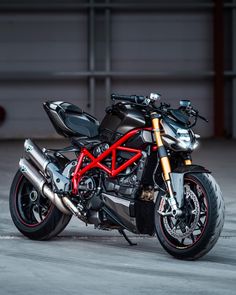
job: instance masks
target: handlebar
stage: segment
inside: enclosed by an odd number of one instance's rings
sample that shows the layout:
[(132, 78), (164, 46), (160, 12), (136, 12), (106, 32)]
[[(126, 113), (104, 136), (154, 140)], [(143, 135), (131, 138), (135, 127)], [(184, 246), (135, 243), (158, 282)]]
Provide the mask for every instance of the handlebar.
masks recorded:
[(201, 119), (206, 122), (208, 122), (208, 120), (204, 117), (198, 114), (200, 113), (196, 110), (192, 109), (190, 113), (192, 115)]
[(114, 100), (118, 100), (127, 101), (133, 103), (141, 104), (145, 102), (146, 98), (147, 97), (135, 95), (123, 95), (115, 94), (111, 94), (111, 99)]
[[(149, 97), (134, 95), (129, 95), (111, 94), (111, 99), (113, 100), (117, 100), (126, 101), (129, 103), (131, 103), (139, 105), (146, 106), (146, 107), (150, 105), (154, 108), (155, 108), (155, 111), (163, 115), (168, 115), (169, 111), (170, 105), (165, 103), (161, 103), (159, 107), (154, 106), (154, 102), (160, 99), (160, 95), (155, 93), (151, 93)], [(190, 106), (184, 107), (186, 106), (181, 106), (180, 109), (183, 109), (186, 113), (187, 115), (195, 117), (195, 122), (190, 126), (194, 126), (196, 123), (198, 118), (199, 118), (207, 122), (208, 122), (208, 120), (199, 114), (198, 110), (193, 109), (190, 104)]]

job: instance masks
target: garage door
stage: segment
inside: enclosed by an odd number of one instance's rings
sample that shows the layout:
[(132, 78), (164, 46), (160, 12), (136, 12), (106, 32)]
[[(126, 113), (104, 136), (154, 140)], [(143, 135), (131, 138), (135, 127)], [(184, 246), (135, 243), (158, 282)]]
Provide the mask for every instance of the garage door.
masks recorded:
[(135, 79), (120, 78), (113, 81), (112, 87), (114, 92), (145, 94), (156, 91), (162, 94), (162, 100), (169, 103), (174, 106), (178, 106), (179, 99), (191, 99), (193, 105), (197, 107), (204, 116), (208, 117), (210, 123), (199, 122), (197, 129), (199, 133), (206, 137), (213, 135), (213, 116), (212, 81), (209, 79), (199, 78), (201, 74), (212, 70), (213, 66), (212, 55), (212, 17), (210, 13), (199, 12), (185, 13), (123, 13), (113, 13), (112, 22), (112, 67), (113, 71), (131, 72), (152, 72), (158, 74), (150, 78), (136, 80)]
[[(89, 112), (88, 103), (88, 83), (86, 75), (76, 79), (65, 79), (67, 73), (82, 73), (88, 70), (88, 13), (84, 9), (83, 12), (69, 13), (60, 13), (8, 14), (0, 16), (0, 62), (1, 72), (14, 72), (15, 79), (7, 80), (2, 78), (0, 82), (0, 104), (7, 110), (7, 117), (5, 123), (0, 126), (0, 138), (41, 137), (55, 138), (56, 134), (51, 126), (42, 108), (42, 102), (49, 99), (67, 100), (78, 105)], [(163, 100), (177, 107), (179, 99), (191, 99), (193, 103), (210, 122), (207, 126), (201, 121), (196, 130), (206, 137), (213, 135), (213, 119), (212, 80), (201, 77), (201, 73), (213, 70), (212, 53), (212, 16), (210, 12), (199, 11), (190, 13), (170, 12), (125, 12), (125, 10), (111, 10), (110, 23), (111, 27), (111, 92), (134, 94), (146, 94), (157, 91), (163, 95)], [(102, 72), (105, 68), (106, 53), (104, 21), (105, 13), (100, 11), (96, 13), (95, 26), (95, 72)], [(104, 71), (98, 80), (96, 77), (95, 106), (95, 114), (100, 120), (103, 116), (106, 103), (104, 76)], [(153, 73), (145, 78), (132, 76), (132, 74)], [(61, 75), (65, 78), (53, 79)], [(124, 76), (118, 74), (124, 72)]]
[(82, 80), (66, 80), (54, 79), (55, 75), (59, 76), (64, 73), (83, 71), (87, 69), (87, 19), (85, 14), (76, 13), (40, 14), (35, 13), (33, 14), (8, 14), (0, 16), (0, 69), (6, 75), (14, 72), (15, 79), (6, 80), (3, 76), (0, 83), (0, 105), (6, 109), (7, 116), (4, 124), (0, 126), (0, 137), (5, 138), (38, 137), (55, 137), (56, 134), (46, 116), (42, 107), (42, 102), (49, 99), (68, 100), (79, 105), (86, 110), (87, 106), (87, 88), (86, 79)]

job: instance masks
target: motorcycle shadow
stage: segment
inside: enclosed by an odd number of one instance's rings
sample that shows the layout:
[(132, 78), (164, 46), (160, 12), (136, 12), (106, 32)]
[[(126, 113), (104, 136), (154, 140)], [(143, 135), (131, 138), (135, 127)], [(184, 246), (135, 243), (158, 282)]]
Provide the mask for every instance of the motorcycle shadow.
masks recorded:
[[(100, 247), (101, 246), (110, 247), (119, 249), (123, 249), (134, 252), (151, 253), (158, 255), (158, 254), (165, 259), (176, 260), (175, 258), (167, 254), (160, 244), (156, 236), (140, 235), (128, 234), (129, 239), (134, 243), (138, 244), (131, 247), (128, 243), (118, 232), (106, 231), (90, 231), (86, 232), (86, 231), (78, 233), (77, 231), (65, 231), (63, 234), (57, 237), (57, 241), (76, 242), (84, 243)], [(194, 262), (212, 263), (228, 265), (232, 266), (236, 266), (236, 260), (231, 253), (227, 253), (224, 248), (220, 244), (211, 252), (207, 255)], [(193, 261), (177, 260), (183, 262), (190, 263)]]
[(128, 234), (129, 239), (136, 244), (131, 246), (124, 238), (123, 236), (118, 233), (108, 231), (96, 232), (79, 232), (81, 233), (70, 231), (65, 232), (56, 238), (56, 240), (66, 241), (81, 242), (87, 243), (100, 246), (106, 246), (113, 247), (121, 249), (129, 249), (133, 251), (139, 251), (153, 253), (165, 253), (158, 241), (156, 236), (140, 235)]

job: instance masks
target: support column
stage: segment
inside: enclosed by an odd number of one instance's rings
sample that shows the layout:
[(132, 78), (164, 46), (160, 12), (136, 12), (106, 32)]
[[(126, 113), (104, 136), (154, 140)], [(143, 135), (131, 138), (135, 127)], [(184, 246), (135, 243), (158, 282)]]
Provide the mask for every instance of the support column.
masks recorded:
[(214, 79), (214, 135), (218, 137), (224, 137), (224, 29), (223, 24), (224, 26), (223, 11), (223, 0), (215, 0), (214, 15), (214, 70), (215, 74)]
[[(105, 69), (108, 75), (110, 73), (111, 69), (111, 34), (110, 30), (111, 24), (111, 16), (110, 18), (111, 13), (110, 8), (106, 8), (105, 11), (105, 42), (106, 46), (105, 53), (106, 54), (105, 59)], [(106, 76), (105, 81), (105, 91), (106, 101), (106, 105), (107, 107), (110, 103), (111, 85), (111, 78), (110, 76)], [(109, 4), (110, 0), (106, 0), (106, 4)]]
[[(89, 72), (92, 73), (95, 71), (95, 17), (94, 4), (94, 0), (90, 0), (90, 4), (88, 20), (88, 59), (89, 57), (88, 64)], [(88, 104), (90, 108), (90, 112), (93, 116), (95, 113), (95, 77), (90, 75), (89, 80), (89, 89), (88, 98), (89, 102)]]
[[(232, 9), (232, 70), (234, 74), (236, 72), (236, 8), (235, 5)], [(236, 138), (236, 76), (234, 75), (232, 81), (232, 123), (232, 137), (235, 138)], [(233, 0), (233, 3), (236, 4), (236, 0)]]

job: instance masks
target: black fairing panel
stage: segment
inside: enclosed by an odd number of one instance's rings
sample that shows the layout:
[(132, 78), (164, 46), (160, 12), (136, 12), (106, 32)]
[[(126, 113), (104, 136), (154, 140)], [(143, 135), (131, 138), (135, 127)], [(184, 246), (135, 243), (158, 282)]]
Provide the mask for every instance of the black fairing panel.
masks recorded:
[(110, 107), (106, 110), (106, 114), (99, 128), (99, 132), (105, 141), (106, 140), (112, 142), (116, 140), (121, 136), (135, 128), (141, 128), (146, 126), (146, 122), (144, 114), (141, 110), (134, 107), (130, 105), (126, 105), (122, 103), (118, 103)]
[(184, 125), (188, 126), (189, 122), (189, 116), (180, 109), (173, 109), (169, 110), (170, 113), (175, 120), (180, 123)]
[(172, 172), (185, 174), (190, 173), (211, 173), (211, 171), (204, 167), (199, 165), (188, 165), (184, 166), (178, 167)]
[(66, 102), (58, 101), (48, 101), (43, 104), (44, 108), (48, 115), (52, 123), (58, 134), (67, 137), (79, 137), (81, 136), (94, 137), (98, 135), (98, 131), (99, 123), (95, 118), (88, 114), (84, 112), (78, 107), (72, 104)]

